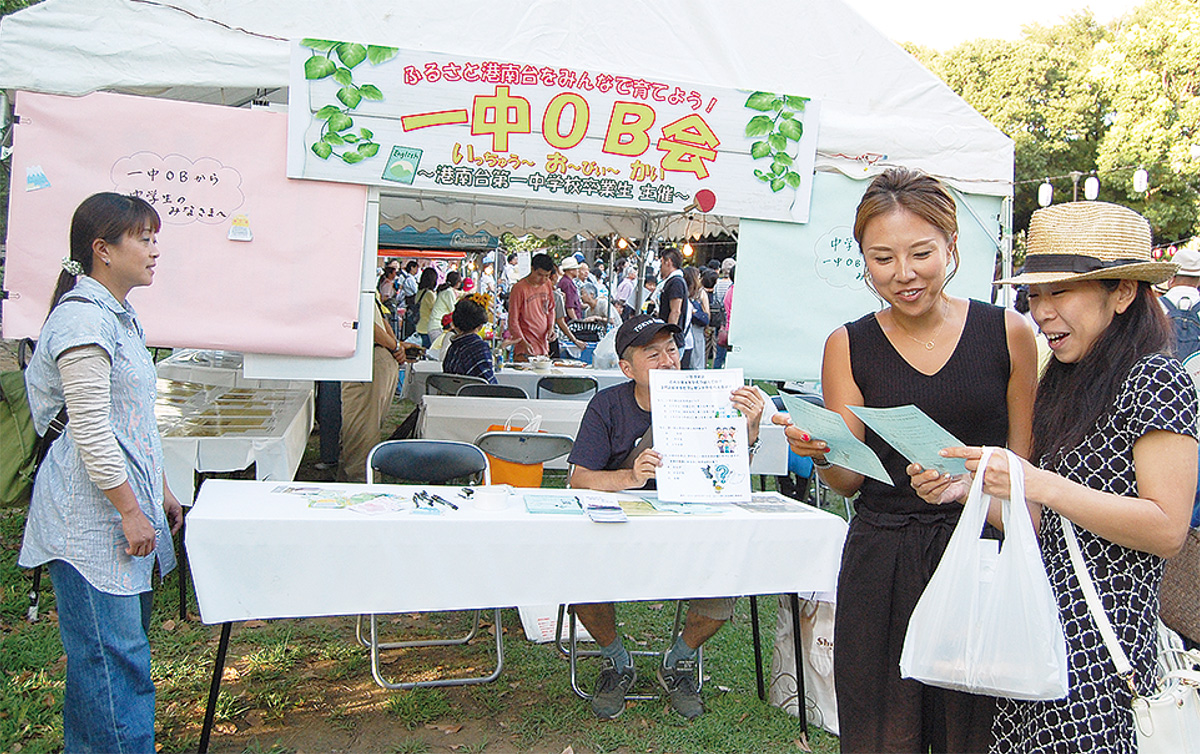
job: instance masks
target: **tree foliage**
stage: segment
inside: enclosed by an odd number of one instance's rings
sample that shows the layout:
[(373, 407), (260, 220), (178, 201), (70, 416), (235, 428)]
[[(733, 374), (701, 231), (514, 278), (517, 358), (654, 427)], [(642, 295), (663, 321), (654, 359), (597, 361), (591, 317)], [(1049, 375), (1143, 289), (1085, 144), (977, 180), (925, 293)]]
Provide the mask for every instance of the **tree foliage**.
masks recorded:
[[(974, 39), (943, 53), (912, 45), (907, 49), (1015, 142), (1014, 230), (1027, 228), (1029, 216), (1035, 210), (1038, 185), (1048, 176), (1055, 187), (1055, 201), (1070, 201), (1075, 186), (1070, 174), (1075, 173), (1082, 196), (1082, 179), (1091, 174), (1099, 175), (1102, 199), (1132, 207), (1147, 216), (1160, 243), (1179, 240), (1195, 235), (1200, 217), (1200, 157), (1192, 155), (1200, 146), (1200, 0), (1148, 0), (1128, 15), (1106, 26), (1098, 25), (1090, 12), (1078, 13), (1053, 26), (1027, 25), (1020, 40)], [(1131, 176), (1141, 166), (1150, 172), (1150, 189), (1142, 195), (1133, 191)]]
[[(1111, 100), (1107, 130), (1096, 160), (1102, 182), (1114, 192), (1113, 200), (1133, 208), (1147, 216), (1161, 241), (1175, 241), (1195, 235), (1200, 214), (1200, 155), (1193, 156), (1193, 145), (1200, 145), (1200, 3), (1195, 0), (1148, 0), (1111, 28), (1111, 38), (1101, 41), (1093, 52), (1092, 78), (1104, 88)], [(1136, 166), (1144, 166), (1150, 174), (1150, 188), (1144, 195), (1134, 194), (1129, 177)]]

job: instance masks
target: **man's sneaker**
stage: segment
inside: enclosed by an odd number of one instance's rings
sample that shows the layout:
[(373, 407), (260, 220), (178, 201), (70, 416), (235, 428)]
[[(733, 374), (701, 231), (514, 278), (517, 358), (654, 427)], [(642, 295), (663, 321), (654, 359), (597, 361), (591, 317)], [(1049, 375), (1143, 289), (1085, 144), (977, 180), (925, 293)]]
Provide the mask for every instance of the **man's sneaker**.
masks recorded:
[(657, 680), (668, 693), (671, 705), (673, 709), (687, 719), (691, 720), (702, 714), (704, 710), (697, 687), (695, 673), (695, 660), (679, 660), (674, 667), (659, 666), (657, 673)]
[(636, 670), (632, 664), (626, 669), (618, 670), (612, 661), (608, 660), (597, 681), (591, 703), (592, 710), (597, 717), (603, 719), (615, 719), (624, 711), (626, 702), (625, 697), (636, 681)]

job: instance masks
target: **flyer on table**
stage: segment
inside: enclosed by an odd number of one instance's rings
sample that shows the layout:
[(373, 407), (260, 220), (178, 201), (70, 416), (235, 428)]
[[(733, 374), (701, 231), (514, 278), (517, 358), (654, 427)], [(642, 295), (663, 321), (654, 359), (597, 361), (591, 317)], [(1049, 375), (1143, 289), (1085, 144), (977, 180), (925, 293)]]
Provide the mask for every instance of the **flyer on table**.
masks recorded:
[(751, 496), (746, 417), (732, 404), (731, 392), (743, 385), (742, 369), (723, 370), (650, 370), (650, 380), (654, 449), (663, 456), (663, 464), (656, 472), (658, 499), (665, 502), (705, 503), (720, 502), (748, 502)]

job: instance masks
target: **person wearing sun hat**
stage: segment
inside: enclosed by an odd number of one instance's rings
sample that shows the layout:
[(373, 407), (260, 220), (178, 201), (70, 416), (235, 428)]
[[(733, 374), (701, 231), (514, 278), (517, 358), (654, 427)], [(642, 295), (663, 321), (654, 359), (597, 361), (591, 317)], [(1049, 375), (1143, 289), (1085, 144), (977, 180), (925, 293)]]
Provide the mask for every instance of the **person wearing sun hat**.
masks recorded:
[[(1198, 401), (1193, 383), (1171, 352), (1172, 331), (1151, 287), (1175, 275), (1179, 265), (1152, 259), (1150, 225), (1137, 213), (1112, 203), (1080, 202), (1047, 207), (1032, 214), (1025, 271), (999, 284), (1028, 284), (1031, 314), (1048, 339), (1054, 355), (1038, 384), (1033, 421), (1033, 449), (1029, 461), (1023, 461), (1026, 500), (1039, 537), (1044, 564), (1058, 602), (1067, 645), (1070, 686), (1067, 698), (1048, 701), (1000, 700), (993, 727), (996, 741), (991, 751), (1078, 751), (1137, 752), (1130, 683), (1139, 695), (1150, 695), (1155, 686), (1158, 593), (1165, 559), (1177, 553), (1186, 538), (1196, 485)], [(1109, 651), (1089, 611), (1067, 549), (1068, 527), (1077, 533), (1085, 563), (1121, 645), (1134, 667), (1132, 679), (1118, 677)], [(947, 480), (912, 469), (912, 484), (927, 502), (941, 504), (964, 498), (965, 478)], [(1009, 496), (1009, 466), (1003, 454), (993, 454), (986, 469), (983, 491), (999, 499)], [(948, 448), (942, 454), (967, 459), (967, 468), (977, 475), (982, 448)]]

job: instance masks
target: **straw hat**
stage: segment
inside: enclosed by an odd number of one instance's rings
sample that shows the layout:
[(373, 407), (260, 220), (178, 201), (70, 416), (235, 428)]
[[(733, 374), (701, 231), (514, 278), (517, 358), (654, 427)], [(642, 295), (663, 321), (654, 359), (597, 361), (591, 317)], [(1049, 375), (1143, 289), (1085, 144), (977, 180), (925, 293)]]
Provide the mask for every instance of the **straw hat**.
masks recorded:
[(1176, 273), (1178, 265), (1168, 262), (1154, 261), (1151, 256), (1151, 236), (1149, 224), (1140, 214), (1121, 206), (1104, 202), (1086, 201), (1055, 205), (1034, 211), (1031, 219), (1025, 263), (1022, 274), (998, 281), (997, 284), (1028, 284), (1109, 279), (1130, 279), (1155, 284), (1166, 280)]

